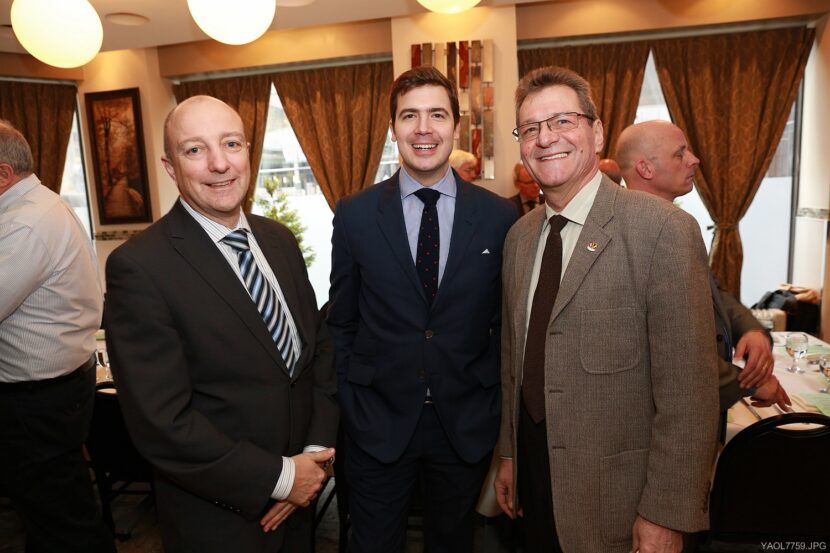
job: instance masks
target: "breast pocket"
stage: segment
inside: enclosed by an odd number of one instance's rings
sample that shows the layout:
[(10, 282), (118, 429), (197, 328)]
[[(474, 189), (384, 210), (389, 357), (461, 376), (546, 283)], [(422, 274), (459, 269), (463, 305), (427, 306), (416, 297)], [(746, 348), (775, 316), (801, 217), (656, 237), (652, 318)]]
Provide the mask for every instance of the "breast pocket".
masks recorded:
[(630, 370), (640, 363), (640, 340), (635, 309), (630, 307), (620, 308), (582, 311), (580, 322), (580, 358), (584, 371), (594, 374), (609, 374)]

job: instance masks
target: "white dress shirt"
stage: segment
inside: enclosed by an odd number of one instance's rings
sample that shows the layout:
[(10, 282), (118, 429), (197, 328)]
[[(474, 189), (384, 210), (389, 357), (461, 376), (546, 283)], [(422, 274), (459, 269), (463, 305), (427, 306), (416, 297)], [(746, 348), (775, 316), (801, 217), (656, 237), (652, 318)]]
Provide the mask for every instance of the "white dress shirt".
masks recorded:
[(103, 295), (96, 255), (84, 228), (72, 209), (56, 194), (42, 185), (37, 177), (33, 174), (24, 178), (0, 195), (0, 382), (6, 383), (50, 379), (70, 373), (88, 361), (96, 348), (95, 333), (100, 327), (103, 305)]

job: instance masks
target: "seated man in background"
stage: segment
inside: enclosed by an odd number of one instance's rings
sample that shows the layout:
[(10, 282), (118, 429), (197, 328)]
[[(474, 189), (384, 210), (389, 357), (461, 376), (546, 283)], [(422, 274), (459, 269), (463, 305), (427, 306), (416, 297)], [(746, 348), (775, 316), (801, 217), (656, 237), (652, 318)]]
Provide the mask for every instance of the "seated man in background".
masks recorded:
[(25, 527), (27, 553), (75, 552), (81, 553), (116, 552), (111, 535), (101, 521), (82, 448), (88, 433), (92, 414), (95, 382), (95, 333), (100, 325), (103, 299), (96, 256), (86, 231), (71, 208), (39, 181), (33, 170), (32, 151), (21, 133), (0, 119), (0, 490), (8, 494)]
[[(742, 397), (751, 395), (758, 406), (767, 406), (776, 403), (786, 410), (791, 401), (772, 372), (773, 367), (772, 344), (769, 334), (743, 305), (731, 294), (720, 289), (710, 272), (710, 282), (716, 327), (719, 364), (720, 410), (725, 411)], [(670, 122), (655, 120), (630, 126), (623, 131), (617, 145), (616, 157), (628, 188), (653, 194), (670, 202), (692, 190), (696, 168), (700, 160), (689, 150), (685, 136), (679, 128)], [(731, 363), (733, 356), (732, 345), (735, 344), (734, 358), (746, 358), (743, 370)]]
[(449, 163), (452, 168), (456, 170), (460, 177), (464, 180), (471, 183), (478, 177), (477, 168), (477, 159), (473, 154), (464, 150), (454, 149), (450, 154), (449, 159)]
[(520, 191), (509, 199), (515, 204), (520, 217), (532, 210), (538, 205), (542, 205), (544, 202), (539, 186), (525, 168), (521, 161), (514, 166), (513, 173), (513, 184)]

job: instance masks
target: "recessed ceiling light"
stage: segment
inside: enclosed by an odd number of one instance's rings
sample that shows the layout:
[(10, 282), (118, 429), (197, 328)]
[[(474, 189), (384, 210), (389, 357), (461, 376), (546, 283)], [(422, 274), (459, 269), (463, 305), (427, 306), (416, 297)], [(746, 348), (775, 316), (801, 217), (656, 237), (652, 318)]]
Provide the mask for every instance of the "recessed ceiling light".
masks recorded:
[(125, 12), (119, 12), (115, 13), (106, 14), (106, 20), (111, 23), (124, 26), (141, 26), (146, 24), (150, 21), (147, 17), (137, 14)]

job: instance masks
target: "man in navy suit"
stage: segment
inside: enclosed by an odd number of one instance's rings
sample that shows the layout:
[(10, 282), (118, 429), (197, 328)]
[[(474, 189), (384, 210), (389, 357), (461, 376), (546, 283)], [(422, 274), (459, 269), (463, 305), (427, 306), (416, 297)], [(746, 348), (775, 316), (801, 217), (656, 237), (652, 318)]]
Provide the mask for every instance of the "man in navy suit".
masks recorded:
[(510, 202), (461, 179), (449, 166), (448, 159), (458, 132), (459, 114), (458, 99), (453, 85), (433, 67), (419, 67), (403, 73), (394, 83), (390, 95), (391, 132), (400, 152), (403, 167), (392, 178), (341, 200), (335, 210), (329, 324), (335, 348), (339, 398), (346, 430), (345, 471), (350, 487), (351, 535), (350, 552), (402, 552), (410, 499), (417, 481), (423, 486), (425, 551), (471, 552), (473, 512), (497, 436), (500, 417), (499, 356), (502, 245), (507, 231), (518, 215)]

